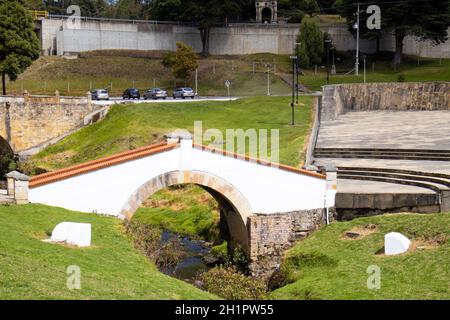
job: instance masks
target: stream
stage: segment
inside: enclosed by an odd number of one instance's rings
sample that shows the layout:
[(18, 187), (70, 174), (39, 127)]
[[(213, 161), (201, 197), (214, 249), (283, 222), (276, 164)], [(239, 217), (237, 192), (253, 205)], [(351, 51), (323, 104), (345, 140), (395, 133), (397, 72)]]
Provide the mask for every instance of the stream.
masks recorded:
[(163, 231), (161, 239), (161, 245), (168, 243), (174, 237), (179, 239), (182, 245), (185, 256), (176, 266), (166, 267), (161, 267), (160, 271), (168, 275), (190, 283), (194, 283), (197, 276), (201, 273), (209, 270), (210, 268), (203, 260), (204, 256), (208, 255), (211, 249), (210, 245), (204, 241), (200, 240), (192, 240), (187, 237), (182, 237), (176, 234), (167, 231)]

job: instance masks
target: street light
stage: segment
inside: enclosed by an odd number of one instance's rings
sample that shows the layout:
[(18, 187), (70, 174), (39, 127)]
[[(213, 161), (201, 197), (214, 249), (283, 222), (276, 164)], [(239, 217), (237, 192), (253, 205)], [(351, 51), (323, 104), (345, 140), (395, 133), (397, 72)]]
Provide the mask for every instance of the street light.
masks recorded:
[(265, 65), (267, 66), (267, 96), (270, 96), (271, 95), (270, 90), (270, 71), (271, 65), (269, 64)]
[(356, 53), (355, 70), (355, 75), (359, 76), (359, 47), (360, 29), (360, 4), (358, 4), (357, 7), (357, 12), (356, 14), (357, 20), (353, 27), (357, 32)]
[(366, 83), (366, 55), (363, 55), (364, 65), (364, 83)]
[(299, 51), (298, 48), (301, 44), (301, 42), (297, 42), (296, 44), (297, 52), (297, 58), (295, 71), (296, 75), (296, 81), (295, 85), (296, 95), (296, 103), (298, 106), (299, 102), (299, 78), (300, 68), (300, 64), (298, 60), (298, 55)]
[(292, 99), (291, 103), (292, 113), (292, 125), (295, 125), (295, 115), (294, 111), (295, 101), (295, 89), (296, 87), (295, 80), (297, 65), (298, 61), (298, 57), (296, 56), (290, 56), (291, 61), (292, 60), (293, 65), (293, 69), (292, 88)]
[(332, 40), (330, 39), (325, 39), (325, 43), (327, 52), (327, 84), (329, 84), (330, 65), (329, 60), (329, 52), (330, 46), (332, 42)]

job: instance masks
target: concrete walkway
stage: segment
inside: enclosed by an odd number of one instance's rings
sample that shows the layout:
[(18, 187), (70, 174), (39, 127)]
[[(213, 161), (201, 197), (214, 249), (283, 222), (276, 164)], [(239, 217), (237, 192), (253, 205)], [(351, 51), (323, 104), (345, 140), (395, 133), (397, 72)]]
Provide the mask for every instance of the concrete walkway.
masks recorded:
[(328, 121), (322, 122), (318, 137), (317, 148), (363, 148), (386, 149), (410, 149), (433, 150), (450, 150), (450, 112), (446, 111), (400, 111), (396, 112), (382, 111), (365, 111), (361, 112), (350, 112), (340, 116), (334, 121)]

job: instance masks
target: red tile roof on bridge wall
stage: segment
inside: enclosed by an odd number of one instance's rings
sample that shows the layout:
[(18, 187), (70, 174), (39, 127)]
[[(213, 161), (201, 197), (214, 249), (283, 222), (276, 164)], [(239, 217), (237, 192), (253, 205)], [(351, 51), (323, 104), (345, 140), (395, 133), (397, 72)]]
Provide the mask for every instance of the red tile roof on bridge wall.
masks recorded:
[[(131, 161), (178, 148), (180, 144), (169, 144), (162, 142), (133, 150), (120, 153), (115, 155), (66, 168), (31, 177), (29, 184), (30, 188), (34, 188), (87, 173)], [(235, 153), (202, 145), (193, 144), (194, 148), (219, 154), (229, 157), (255, 163), (266, 166), (274, 167), (279, 169), (322, 179), (326, 179), (325, 175), (310, 171), (281, 164), (253, 158)]]

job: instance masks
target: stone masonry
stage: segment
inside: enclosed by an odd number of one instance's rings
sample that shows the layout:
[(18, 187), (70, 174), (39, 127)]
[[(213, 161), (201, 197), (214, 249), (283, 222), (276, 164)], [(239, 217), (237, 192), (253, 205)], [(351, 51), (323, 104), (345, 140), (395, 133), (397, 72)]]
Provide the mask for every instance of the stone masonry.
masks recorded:
[(15, 153), (29, 149), (71, 132), (81, 127), (86, 124), (86, 117), (96, 112), (96, 108), (91, 104), (90, 97), (84, 98), (61, 98), (57, 92), (55, 96), (31, 96), (25, 93), (23, 97), (0, 97), (0, 136), (4, 138), (11, 146)]
[[(318, 229), (326, 223), (326, 216), (325, 209), (321, 209), (306, 210), (284, 213), (265, 215), (257, 214), (249, 217), (247, 225), (250, 241), (249, 266), (253, 276), (261, 277), (266, 279), (270, 277), (274, 271), (278, 268), (281, 263), (283, 257), (284, 251), (292, 247), (294, 243), (305, 238), (314, 231)], [(334, 221), (335, 210), (333, 209), (328, 212), (330, 221)]]
[(450, 82), (426, 82), (424, 83), (382, 83), (360, 84), (351, 84), (324, 86), (321, 121), (329, 121), (336, 120), (337, 116), (353, 111), (408, 111), (412, 110), (431, 111), (450, 111)]

